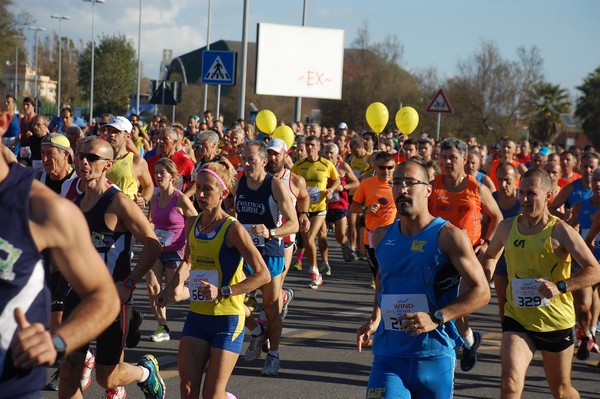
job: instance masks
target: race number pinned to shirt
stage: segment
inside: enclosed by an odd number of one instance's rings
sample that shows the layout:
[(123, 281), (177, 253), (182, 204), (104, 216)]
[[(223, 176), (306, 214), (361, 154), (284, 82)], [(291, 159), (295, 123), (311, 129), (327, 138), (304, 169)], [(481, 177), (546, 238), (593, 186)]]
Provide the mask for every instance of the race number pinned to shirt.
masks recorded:
[(311, 203), (316, 203), (320, 202), (321, 198), (321, 191), (319, 187), (307, 187), (307, 189)]
[(248, 232), (251, 237), (253, 244), (257, 247), (263, 247), (265, 244), (265, 240), (264, 236), (255, 235), (251, 228), (255, 225), (249, 224), (243, 224), (243, 226)]
[(155, 229), (155, 233), (162, 247), (166, 247), (172, 244), (173, 234), (174, 236), (173, 232), (166, 231), (161, 229)]
[(515, 306), (522, 308), (530, 308), (546, 306), (550, 305), (550, 300), (541, 295), (538, 290), (542, 283), (533, 278), (526, 279), (512, 278), (512, 292)]
[(392, 330), (401, 331), (401, 322), (397, 320), (399, 317), (408, 313), (417, 312), (429, 312), (429, 308), (426, 294), (407, 294), (403, 295), (399, 294), (383, 294), (380, 306), (385, 327), (386, 330)]
[(214, 285), (218, 287), (219, 285), (219, 278), (218, 271), (214, 270), (191, 270), (188, 284), (190, 295), (190, 301), (197, 302), (209, 302), (213, 299), (207, 299), (202, 295), (200, 291), (201, 283), (204, 282)]

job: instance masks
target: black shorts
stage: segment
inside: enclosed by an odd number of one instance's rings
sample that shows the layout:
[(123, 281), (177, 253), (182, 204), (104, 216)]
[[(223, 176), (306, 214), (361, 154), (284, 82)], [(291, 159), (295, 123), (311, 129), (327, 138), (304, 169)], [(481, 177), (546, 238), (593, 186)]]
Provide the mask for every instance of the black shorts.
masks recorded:
[(59, 271), (54, 271), (49, 273), (47, 278), (47, 282), (51, 295), (51, 312), (59, 312), (63, 311), (64, 307), (64, 300), (66, 295), (69, 290), (69, 286), (65, 279)]
[(503, 332), (512, 332), (525, 333), (534, 343), (536, 349), (556, 353), (561, 352), (574, 344), (576, 338), (575, 329), (574, 327), (562, 330), (547, 332), (536, 332), (525, 329), (519, 322), (512, 318), (504, 316), (502, 324), (502, 328)]
[(348, 214), (348, 210), (346, 209), (332, 209), (327, 211), (326, 220), (327, 223), (334, 223), (338, 220), (345, 218)]

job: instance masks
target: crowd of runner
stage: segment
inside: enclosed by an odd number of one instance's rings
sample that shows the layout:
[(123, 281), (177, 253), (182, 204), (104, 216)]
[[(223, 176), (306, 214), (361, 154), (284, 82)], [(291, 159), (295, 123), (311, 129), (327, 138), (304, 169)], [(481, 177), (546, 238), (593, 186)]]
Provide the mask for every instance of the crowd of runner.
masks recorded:
[[(40, 388), (57, 390), (60, 398), (81, 398), (94, 376), (108, 399), (126, 397), (126, 385), (136, 382), (147, 398), (164, 398), (166, 388), (155, 357), (147, 353), (135, 365), (123, 362), (124, 349), (135, 347), (142, 338), (139, 329), (144, 317), (154, 317), (157, 329), (146, 339), (158, 343), (170, 340), (168, 303), (190, 301), (178, 353), (181, 398), (235, 398), (225, 389), (242, 349), (246, 330), (251, 335), (243, 357), (250, 362), (267, 353), (261, 372), (268, 377), (279, 373), (282, 325), (295, 294), (284, 282), (289, 270), (306, 271), (306, 285), (317, 290), (334, 271), (329, 261), (327, 236), (332, 232), (346, 262), (366, 261), (373, 275), (364, 288), (375, 290), (372, 316), (357, 332), (358, 351), (371, 344), (375, 356), (366, 394), (368, 398), (412, 397), (449, 398), (453, 394), (456, 358), (464, 372), (475, 368), (482, 337), (467, 317), (490, 302), (490, 287), (496, 290), (502, 327), (502, 398), (522, 396), (527, 369), (537, 349), (543, 354), (547, 381), (554, 397), (579, 398), (570, 380), (573, 353), (581, 361), (600, 351), (595, 338), (600, 308), (597, 284), (600, 280), (600, 211), (600, 157), (592, 146), (570, 148), (504, 137), (492, 145), (478, 143), (476, 136), (435, 140), (425, 133), (407, 136), (395, 131), (355, 131), (342, 122), (335, 126), (293, 122), (294, 142), (270, 137), (242, 119), (229, 124), (211, 112), (189, 117), (185, 125), (157, 115), (145, 124), (138, 115), (123, 116), (103, 115), (90, 127), (63, 103), (60, 115), (52, 119), (36, 113), (34, 99), (24, 98), (20, 114), (15, 99), (8, 95), (1, 125), (0, 199), (3, 222), (0, 231), (0, 253), (5, 253), (0, 272), (1, 339), (0, 356), (0, 397), (37, 398)], [(144, 278), (152, 315), (144, 315), (132, 302), (133, 293)], [(142, 249), (136, 263), (131, 263), (134, 243)], [(43, 367), (57, 365), (49, 382)], [(86, 312), (97, 305), (103, 312)]]

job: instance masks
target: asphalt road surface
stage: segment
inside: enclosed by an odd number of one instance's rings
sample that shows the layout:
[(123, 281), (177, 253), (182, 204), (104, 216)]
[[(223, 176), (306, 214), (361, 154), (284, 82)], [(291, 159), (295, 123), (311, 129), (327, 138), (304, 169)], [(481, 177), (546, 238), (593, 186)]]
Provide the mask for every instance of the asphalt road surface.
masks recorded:
[[(330, 238), (330, 261), (333, 276), (324, 276), (324, 284), (317, 290), (308, 289), (309, 278), (307, 265), (303, 271), (290, 271), (285, 286), (294, 289), (295, 296), (285, 320), (280, 352), (281, 370), (276, 377), (265, 377), (260, 374), (265, 354), (258, 360), (246, 362), (241, 355), (228, 385), (228, 391), (243, 399), (294, 399), (335, 398), (343, 399), (364, 398), (372, 360), (370, 349), (358, 354), (356, 350), (356, 329), (369, 317), (373, 302), (373, 290), (369, 288), (371, 278), (366, 261), (347, 263), (342, 260), (340, 247)], [(499, 398), (501, 369), (499, 353), (501, 336), (495, 294), (490, 304), (470, 318), (472, 327), (484, 336), (478, 354), (478, 365), (468, 373), (462, 372), (458, 366), (455, 376), (455, 398)], [(145, 285), (139, 284), (135, 296), (136, 306), (146, 315), (142, 327), (142, 340), (137, 348), (125, 350), (125, 360), (134, 363), (145, 353), (152, 353), (158, 358), (162, 375), (167, 385), (167, 398), (179, 398), (179, 379), (177, 369), (177, 351), (181, 331), (187, 310), (187, 303), (168, 305), (168, 313), (171, 341), (154, 344), (148, 339), (156, 327), (145, 296)], [(582, 398), (600, 398), (600, 368), (596, 367), (600, 356), (593, 353), (589, 361), (574, 360), (572, 377), (574, 385), (579, 391)], [(537, 353), (528, 371), (524, 398), (552, 398), (544, 376), (542, 359)], [(102, 398), (103, 392), (95, 382), (83, 395), (87, 398)], [(133, 384), (127, 387), (127, 398), (132, 399), (145, 398), (139, 388)], [(57, 398), (57, 392), (45, 392), (43, 398)], [(250, 339), (247, 332), (243, 351)]]

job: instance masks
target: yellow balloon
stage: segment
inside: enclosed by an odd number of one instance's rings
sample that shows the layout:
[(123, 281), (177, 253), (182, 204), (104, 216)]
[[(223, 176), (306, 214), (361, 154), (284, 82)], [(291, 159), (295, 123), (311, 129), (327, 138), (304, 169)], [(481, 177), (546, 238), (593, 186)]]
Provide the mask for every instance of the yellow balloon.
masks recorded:
[(401, 133), (408, 135), (412, 133), (417, 128), (419, 121), (419, 116), (417, 111), (413, 108), (409, 106), (405, 106), (398, 111), (395, 117), (395, 121), (397, 126)]
[(256, 124), (260, 131), (264, 133), (270, 134), (274, 131), (277, 126), (277, 119), (275, 115), (272, 111), (268, 110), (261, 110), (256, 117)]
[(283, 140), (286, 144), (288, 150), (290, 149), (294, 141), (295, 136), (293, 131), (290, 126), (285, 125), (281, 125), (276, 128), (273, 133), (272, 137), (273, 139), (278, 138)]
[(370, 104), (366, 111), (366, 119), (368, 123), (371, 128), (375, 133), (380, 134), (385, 128), (389, 120), (389, 114), (388, 110), (386, 106), (380, 102), (375, 102)]

